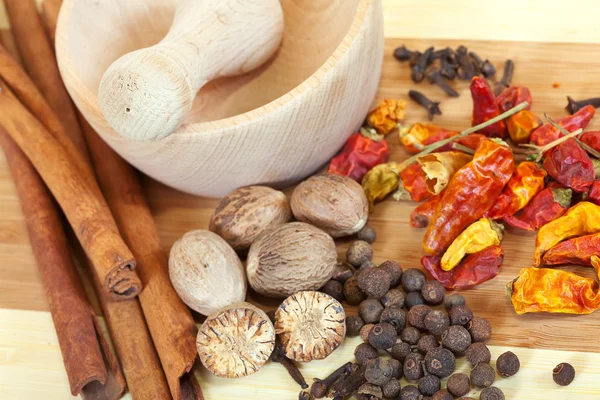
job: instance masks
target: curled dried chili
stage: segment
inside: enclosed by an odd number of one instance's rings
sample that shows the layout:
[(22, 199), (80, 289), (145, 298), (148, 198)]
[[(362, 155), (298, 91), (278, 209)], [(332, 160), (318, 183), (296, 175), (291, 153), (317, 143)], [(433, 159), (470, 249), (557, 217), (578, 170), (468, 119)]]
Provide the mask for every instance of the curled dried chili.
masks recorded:
[(419, 202), (426, 200), (432, 196), (432, 194), (428, 189), (426, 182), (424, 173), (421, 165), (417, 163), (413, 163), (401, 172), (400, 175), (404, 190), (410, 194), (412, 201)]
[(585, 200), (593, 203), (597, 205), (600, 205), (600, 180), (596, 180), (592, 185), (589, 190), (585, 199)]
[(362, 186), (369, 203), (370, 210), (372, 211), (375, 202), (383, 200), (386, 196), (398, 188), (399, 182), (399, 174), (396, 162), (388, 162), (390, 163), (381, 164), (376, 166), (366, 173), (362, 181)]
[(450, 271), (445, 271), (441, 269), (440, 264), (441, 260), (440, 257), (429, 255), (422, 258), (421, 263), (431, 276), (442, 284), (446, 289), (464, 289), (478, 285), (491, 279), (498, 275), (503, 261), (504, 255), (503, 249), (500, 245), (495, 245), (473, 254), (468, 255), (460, 264)]
[(355, 133), (349, 138), (341, 152), (330, 161), (328, 172), (335, 174), (347, 176), (359, 182), (360, 182), (366, 173), (371, 169), (377, 165), (387, 162), (389, 158), (389, 146), (385, 140), (376, 140), (366, 137), (360, 133)]
[(538, 168), (537, 164), (527, 161), (519, 164), (513, 174), (507, 185), (494, 204), (486, 214), (486, 217), (496, 220), (502, 218), (507, 215), (512, 215), (525, 207), (531, 200), (534, 196), (544, 189), (546, 174), (545, 170)]
[[(579, 129), (584, 129), (589, 123), (595, 113), (595, 108), (592, 106), (586, 106), (574, 114), (569, 116), (555, 119), (556, 123), (564, 128), (569, 132), (573, 132)], [(563, 136), (563, 133), (561, 132), (554, 126), (548, 122), (533, 131), (530, 137), (531, 142), (539, 146), (543, 146), (548, 144)]]
[(432, 196), (432, 197), (412, 210), (410, 217), (410, 226), (417, 228), (423, 228), (428, 226), (429, 222), (433, 216), (435, 212), (437, 206), (441, 198), (442, 194), (441, 192), (440, 194)]
[(571, 138), (550, 149), (545, 155), (543, 165), (550, 176), (560, 183), (572, 189), (577, 192), (585, 193), (595, 180), (595, 172), (594, 165), (588, 155), (575, 140)]
[(374, 128), (381, 134), (385, 135), (391, 132), (397, 127), (399, 122), (404, 120), (405, 116), (406, 103), (404, 100), (388, 99), (383, 99), (376, 109), (369, 112), (367, 119), (370, 125)]
[(512, 175), (514, 168), (514, 159), (511, 151), (506, 145), (490, 140), (484, 140), (476, 151), (471, 162), (462, 167), (453, 177), (445, 190), (423, 240), (423, 248), (426, 253), (437, 255), (442, 255), (458, 235), (467, 227), (482, 217), (493, 204)]
[(589, 131), (585, 132), (579, 137), (580, 141), (586, 144), (596, 151), (600, 151), (600, 131)]
[(471, 160), (473, 156), (460, 152), (452, 151), (447, 152), (431, 153), (418, 158), (417, 162), (421, 167), (425, 180), (426, 187), (431, 194), (440, 194), (447, 186), (451, 178), (460, 168)]
[(445, 129), (436, 125), (430, 124), (415, 123), (409, 128), (405, 127), (400, 129), (400, 140), (406, 150), (411, 153), (415, 154), (420, 152), (427, 146), (444, 139), (458, 135), (460, 132)]
[(544, 255), (542, 259), (542, 264), (546, 265), (571, 264), (575, 264), (587, 266), (591, 266), (591, 258), (596, 255), (600, 255), (600, 233), (581, 236), (566, 240), (549, 249)]
[(529, 231), (535, 231), (551, 221), (562, 216), (570, 206), (572, 194), (572, 190), (567, 188), (546, 188), (533, 197), (529, 204), (525, 208), (515, 215), (506, 215), (503, 217), (504, 221), (513, 227), (523, 229)]
[(532, 103), (532, 97), (529, 88), (522, 86), (510, 86), (502, 91), (496, 98), (496, 102), (501, 113), (509, 110), (515, 106), (525, 101), (529, 104), (526, 110), (530, 110)]
[(529, 142), (530, 137), (533, 131), (542, 125), (542, 120), (529, 110), (522, 110), (509, 118), (507, 124), (508, 133), (512, 141), (518, 144)]
[[(477, 76), (472, 79), (470, 87), (473, 103), (472, 126), (475, 126), (491, 119), (501, 114), (492, 89), (487, 81), (481, 77)], [(501, 120), (480, 130), (479, 132), (489, 137), (498, 137), (502, 138), (506, 137), (506, 124), (504, 120)]]

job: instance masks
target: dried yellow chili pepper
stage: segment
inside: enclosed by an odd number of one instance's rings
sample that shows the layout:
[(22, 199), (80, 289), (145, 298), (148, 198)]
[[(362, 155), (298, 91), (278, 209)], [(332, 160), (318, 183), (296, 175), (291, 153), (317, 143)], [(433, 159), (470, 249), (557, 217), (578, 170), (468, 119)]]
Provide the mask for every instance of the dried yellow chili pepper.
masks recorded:
[(539, 266), (544, 253), (562, 241), (573, 237), (591, 234), (600, 232), (600, 207), (590, 202), (581, 202), (569, 209), (563, 216), (552, 221), (541, 227), (536, 238), (536, 246), (534, 256), (534, 266)]
[(450, 271), (457, 266), (466, 255), (476, 253), (494, 245), (499, 245), (503, 235), (502, 226), (487, 218), (483, 218), (473, 223), (464, 230), (452, 243), (444, 254), (441, 260), (441, 268), (445, 271)]
[(368, 123), (381, 134), (385, 135), (391, 132), (397, 127), (399, 122), (404, 120), (405, 116), (406, 103), (404, 100), (388, 99), (384, 99), (377, 108), (368, 113)]
[(372, 210), (375, 202), (382, 200), (391, 192), (398, 188), (399, 180), (399, 171), (395, 162), (388, 162), (390, 163), (381, 164), (376, 166), (366, 173), (362, 181), (362, 185), (369, 203), (370, 212)]
[(425, 177), (426, 186), (430, 193), (435, 194), (441, 193), (447, 186), (453, 175), (464, 165), (472, 160), (472, 156), (458, 151), (450, 151), (446, 152), (432, 153), (418, 158), (417, 161), (421, 166)]

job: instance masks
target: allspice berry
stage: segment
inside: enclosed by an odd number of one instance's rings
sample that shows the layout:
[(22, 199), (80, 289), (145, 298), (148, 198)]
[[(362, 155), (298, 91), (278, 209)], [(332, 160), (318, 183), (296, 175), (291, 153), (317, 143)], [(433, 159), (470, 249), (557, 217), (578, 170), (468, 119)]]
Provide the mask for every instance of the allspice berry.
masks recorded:
[(421, 291), (426, 281), (426, 278), (424, 274), (421, 270), (414, 268), (410, 268), (403, 272), (401, 279), (402, 286), (406, 292), (410, 292)]
[(426, 282), (421, 290), (422, 295), (426, 303), (432, 305), (436, 305), (440, 304), (444, 301), (445, 293), (445, 288), (437, 281), (433, 280)]
[(486, 342), (490, 339), (492, 332), (492, 328), (490, 323), (485, 319), (478, 317), (473, 317), (467, 326), (472, 338), (473, 342)]
[(504, 394), (499, 388), (495, 387), (492, 386), (481, 391), (479, 399), (482, 400), (505, 400), (505, 398)]
[(370, 225), (366, 224), (357, 234), (357, 238), (370, 244), (374, 243), (376, 239), (376, 232)]
[(390, 367), (391, 365), (392, 371), (392, 377), (398, 379), (402, 378), (403, 370), (403, 363), (396, 359), (392, 358), (388, 360)]
[(515, 375), (519, 371), (520, 367), (520, 361), (516, 354), (510, 351), (504, 353), (499, 356), (496, 362), (496, 367), (499, 374), (504, 377), (510, 377)]
[(342, 261), (338, 261), (333, 271), (331, 279), (338, 281), (343, 284), (347, 281), (346, 280), (353, 276), (355, 272), (354, 268), (347, 263)]
[(454, 293), (445, 297), (444, 302), (444, 303), (446, 310), (449, 310), (455, 306), (461, 305), (465, 305), (466, 301), (464, 297), (462, 295)]
[(402, 341), (409, 344), (410, 345), (416, 345), (418, 342), (421, 336), (419, 330), (413, 327), (405, 327), (407, 328), (403, 329), (400, 336)]
[(366, 295), (361, 291), (358, 285), (358, 281), (356, 276), (353, 276), (344, 281), (343, 292), (346, 302), (352, 305), (359, 305), (362, 301), (366, 299)]
[(451, 351), (456, 354), (460, 354), (464, 353), (471, 344), (471, 339), (470, 335), (467, 330), (463, 327), (459, 325), (451, 325), (448, 329), (444, 331), (441, 337), (443, 346)]
[(384, 309), (383, 305), (376, 299), (370, 298), (361, 302), (358, 308), (358, 313), (365, 323), (378, 323)]
[(424, 298), (423, 297), (420, 291), (416, 291), (414, 292), (410, 292), (406, 295), (405, 300), (405, 307), (409, 310), (413, 307), (417, 305), (421, 305), (425, 304)]
[(391, 380), (386, 383), (386, 384), (382, 386), (382, 393), (384, 398), (389, 399), (394, 399), (398, 397), (400, 393), (401, 389), (400, 381), (397, 379), (391, 379)]
[(427, 330), (424, 322), (425, 318), (432, 310), (429, 306), (423, 305), (418, 305), (413, 307), (408, 311), (407, 315), (407, 319), (410, 325), (422, 331)]
[(365, 378), (368, 383), (379, 386), (383, 385), (392, 379), (392, 368), (388, 361), (384, 359), (380, 358), (368, 360), (365, 372)]
[(452, 375), (448, 378), (447, 385), (447, 389), (453, 396), (458, 397), (464, 396), (466, 394), (470, 391), (471, 386), (469, 377), (463, 373), (457, 373)]
[(554, 368), (553, 373), (553, 379), (558, 385), (563, 386), (568, 386), (574, 379), (575, 375), (575, 371), (574, 367), (570, 364), (566, 363), (560, 363)]
[(398, 343), (394, 344), (390, 350), (390, 355), (395, 359), (403, 363), (405, 359), (408, 355), (412, 353), (411, 347), (408, 343), (402, 342), (396, 342)]
[(368, 343), (361, 343), (355, 348), (354, 355), (357, 361), (361, 365), (366, 365), (369, 360), (376, 359), (379, 355), (379, 351)]
[(442, 347), (438, 347), (429, 351), (425, 356), (425, 367), (429, 373), (440, 378), (444, 378), (451, 375), (454, 371), (456, 367), (456, 358), (450, 351)]
[(390, 288), (390, 276), (387, 271), (379, 267), (374, 267), (372, 268), (361, 269), (358, 275), (358, 283), (359, 287), (367, 296), (375, 298), (382, 298), (387, 293)]
[(491, 354), (489, 350), (485, 344), (480, 342), (476, 342), (471, 344), (467, 349), (465, 353), (465, 357), (468, 362), (473, 366), (474, 366), (480, 363), (489, 363), (491, 360)]
[(423, 375), (422, 362), (424, 358), (421, 354), (417, 353), (411, 353), (405, 358), (403, 366), (403, 374), (406, 379), (410, 381), (416, 381), (420, 379)]
[(357, 268), (367, 261), (371, 261), (373, 257), (373, 250), (370, 244), (361, 240), (357, 240), (352, 242), (346, 253), (346, 258), (349, 263), (353, 266)]
[(381, 399), (383, 395), (382, 394), (382, 390), (380, 386), (372, 384), (367, 382), (359, 387), (357, 391), (358, 395), (361, 396), (359, 395), (367, 396), (368, 399)]
[(417, 387), (412, 385), (403, 386), (400, 392), (400, 400), (420, 400), (422, 396), (421, 395)]
[(360, 330), (364, 325), (364, 321), (359, 317), (361, 316), (354, 315), (352, 316), (347, 316), (346, 319), (346, 332), (347, 336), (352, 337), (358, 336), (360, 334)]
[(380, 317), (380, 322), (390, 323), (396, 330), (399, 333), (405, 328), (406, 324), (406, 314), (404, 310), (400, 307), (396, 306), (385, 307)]
[(491, 365), (484, 363), (480, 363), (474, 367), (472, 371), (470, 376), (471, 384), (476, 388), (482, 389), (490, 386), (494, 383), (496, 374), (494, 369)]
[(376, 267), (377, 265), (371, 261), (366, 261), (360, 265), (359, 270), (359, 271), (364, 269)]
[(343, 286), (341, 282), (332, 279), (327, 282), (319, 291), (323, 292), (323, 293), (327, 294), (335, 299), (339, 302), (344, 302)]
[(467, 326), (472, 319), (473, 315), (472, 311), (465, 305), (459, 305), (453, 307), (448, 311), (448, 315), (450, 319), (450, 325), (456, 325)]
[(370, 332), (375, 325), (371, 323), (367, 324), (365, 324), (360, 330), (359, 335), (361, 339), (365, 342), (368, 342), (368, 336)]
[(401, 308), (404, 306), (405, 299), (405, 295), (401, 290), (397, 289), (391, 289), (382, 297), (381, 301), (385, 308), (386, 307), (393, 306), (397, 306)]
[(397, 332), (395, 328), (390, 324), (386, 323), (379, 323), (374, 326), (370, 331), (368, 339), (370, 344), (377, 349), (383, 350), (391, 348), (395, 344), (397, 340)]
[(424, 320), (424, 324), (426, 329), (432, 334), (438, 336), (442, 334), (450, 325), (449, 317), (442, 311), (438, 310), (434, 310), (427, 314)]
[(454, 397), (446, 390), (440, 390), (434, 394), (431, 398), (433, 400), (454, 400)]
[(441, 389), (441, 382), (439, 378), (433, 375), (427, 375), (420, 379), (418, 384), (418, 388), (421, 394), (427, 396), (431, 396)]
[(382, 263), (379, 267), (384, 269), (389, 273), (391, 280), (391, 287), (395, 287), (400, 284), (402, 273), (403, 275), (403, 270), (398, 262), (391, 260), (389, 260)]
[(435, 336), (429, 334), (427, 335), (423, 335), (419, 340), (417, 344), (417, 348), (420, 353), (424, 355), (429, 351), (435, 348), (440, 346)]

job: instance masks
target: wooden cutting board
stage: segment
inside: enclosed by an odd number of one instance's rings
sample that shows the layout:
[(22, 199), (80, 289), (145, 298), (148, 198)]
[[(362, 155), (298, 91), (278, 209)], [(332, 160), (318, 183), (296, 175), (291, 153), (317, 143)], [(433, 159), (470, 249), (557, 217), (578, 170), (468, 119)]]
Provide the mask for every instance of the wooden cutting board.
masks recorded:
[[(522, 358), (522, 371), (512, 379), (497, 379), (497, 385), (505, 390), (508, 399), (599, 399), (600, 393), (597, 382), (600, 378), (600, 353), (600, 343), (596, 338), (600, 323), (600, 314), (585, 316), (547, 315), (516, 316), (505, 294), (505, 284), (515, 278), (521, 268), (531, 265), (535, 235), (507, 229), (503, 243), (506, 258), (499, 277), (474, 289), (462, 292), (475, 314), (489, 319), (493, 325), (492, 352), (494, 357), (510, 348)], [(0, 399), (33, 398), (62, 399), (67, 397), (68, 388), (44, 294), (29, 245), (22, 215), (4, 158), (0, 155)], [(472, 106), (467, 82), (456, 82), (456, 88), (462, 96), (457, 99), (446, 98), (439, 89), (426, 83), (415, 84), (410, 81), (408, 65), (398, 63), (391, 55), (395, 47), (404, 44), (413, 49), (423, 49), (431, 45), (438, 47), (463, 44), (494, 62), (500, 71), (503, 59), (512, 58), (516, 65), (513, 83), (529, 86), (533, 95), (533, 111), (541, 115), (545, 112), (556, 117), (565, 115), (566, 95), (582, 98), (600, 95), (600, 86), (597, 82), (598, 44), (556, 44), (468, 41), (431, 41), (387, 39), (383, 71), (378, 98), (406, 98), (409, 88), (421, 90), (433, 99), (441, 100), (442, 117), (436, 117), (435, 123), (457, 130), (469, 127)], [(148, 196), (166, 251), (185, 231), (206, 228), (217, 201), (183, 194), (149, 179), (144, 179)], [(376, 206), (369, 223), (377, 230), (378, 240), (374, 245), (376, 262), (392, 259), (399, 261), (404, 268), (420, 267), (422, 230), (409, 227), (409, 215), (415, 203), (388, 200)], [(277, 364), (270, 364), (253, 376), (234, 381), (215, 378), (200, 369), (199, 374), (207, 399), (297, 399), (298, 388)], [(341, 364), (352, 359), (352, 352), (358, 341), (352, 338), (326, 360), (301, 366), (308, 379), (324, 376)], [(558, 388), (551, 379), (551, 369), (562, 361), (571, 362), (577, 370), (576, 381), (569, 388)], [(400, 161), (408, 156), (400, 147), (397, 133), (388, 136), (392, 160)], [(426, 120), (425, 112), (409, 100), (406, 124)], [(592, 276), (590, 268), (566, 268), (587, 276)], [(339, 242), (340, 257), (344, 254), (348, 242)], [(589, 128), (600, 129), (600, 117), (592, 122)], [(268, 308), (277, 304), (258, 301)], [(458, 369), (467, 370), (462, 362)]]

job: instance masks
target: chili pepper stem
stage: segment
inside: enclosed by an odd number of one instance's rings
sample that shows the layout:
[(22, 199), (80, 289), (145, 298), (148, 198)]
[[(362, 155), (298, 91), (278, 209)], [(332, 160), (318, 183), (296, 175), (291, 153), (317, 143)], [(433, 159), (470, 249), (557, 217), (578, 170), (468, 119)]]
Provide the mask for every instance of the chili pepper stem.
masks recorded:
[(575, 139), (578, 144), (586, 151), (591, 155), (595, 157), (596, 158), (600, 158), (600, 152), (599, 152), (580, 140), (580, 139), (576, 137)]
[(538, 157), (536, 158), (536, 162), (540, 161), (545, 153), (554, 147), (566, 141), (571, 138), (575, 138), (583, 132), (581, 128), (573, 132), (569, 132), (550, 118), (547, 114), (544, 114), (546, 119), (555, 127), (562, 132), (565, 136), (561, 137), (550, 143), (546, 145), (541, 147), (536, 145), (528, 144), (522, 144), (519, 146), (534, 149), (538, 151)]
[(456, 143), (452, 143), (452, 146), (451, 146), (453, 150), (456, 150), (467, 154), (474, 155), (474, 150), (471, 148), (455, 142)]

